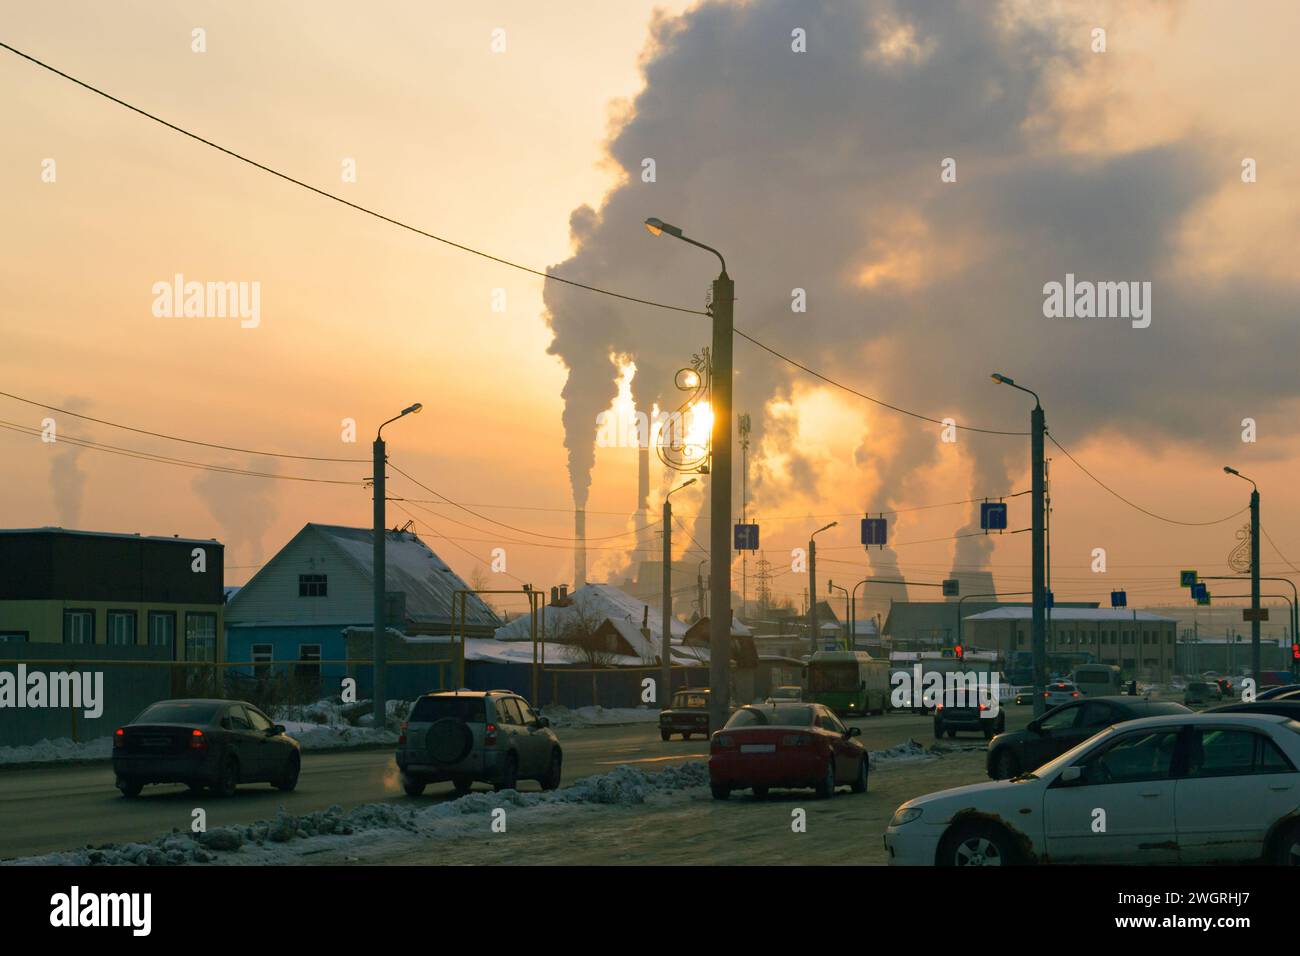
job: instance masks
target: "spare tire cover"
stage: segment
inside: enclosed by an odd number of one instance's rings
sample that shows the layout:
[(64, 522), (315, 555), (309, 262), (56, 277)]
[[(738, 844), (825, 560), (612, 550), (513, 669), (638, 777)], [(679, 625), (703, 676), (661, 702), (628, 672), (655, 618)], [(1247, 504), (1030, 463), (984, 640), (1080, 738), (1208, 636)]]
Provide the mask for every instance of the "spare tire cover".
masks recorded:
[(460, 762), (471, 752), (473, 744), (473, 734), (467, 723), (455, 718), (447, 717), (435, 721), (430, 727), (426, 736), (426, 747), (430, 757), (434, 762), (442, 764), (452, 764)]

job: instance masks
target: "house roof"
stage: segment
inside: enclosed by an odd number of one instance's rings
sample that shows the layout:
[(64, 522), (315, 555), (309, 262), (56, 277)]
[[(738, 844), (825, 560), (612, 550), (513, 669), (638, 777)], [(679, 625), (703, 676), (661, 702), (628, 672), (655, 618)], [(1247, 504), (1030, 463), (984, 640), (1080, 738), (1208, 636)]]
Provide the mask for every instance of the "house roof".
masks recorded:
[[(1145, 612), (1120, 609), (1089, 607), (1063, 607), (1059, 604), (1050, 609), (1051, 621), (1111, 622), (1129, 622), (1133, 621), (1175, 623), (1175, 619)], [(965, 621), (1024, 620), (1032, 619), (1033, 607), (1018, 606), (1014, 607), (1002, 607), (971, 615), (964, 615)]]
[(128, 540), (138, 540), (162, 542), (178, 542), (210, 546), (225, 547), (214, 538), (200, 539), (176, 536), (142, 535), (138, 533), (108, 532), (69, 529), (53, 526), (45, 526), (37, 528), (15, 529), (0, 529), (0, 535), (57, 535), (110, 538)]

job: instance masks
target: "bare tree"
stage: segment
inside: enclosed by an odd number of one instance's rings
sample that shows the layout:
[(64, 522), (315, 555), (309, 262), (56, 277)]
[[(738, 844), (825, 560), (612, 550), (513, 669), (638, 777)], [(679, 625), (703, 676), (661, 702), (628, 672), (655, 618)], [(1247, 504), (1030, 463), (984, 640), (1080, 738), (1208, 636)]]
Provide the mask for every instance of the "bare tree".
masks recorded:
[(592, 702), (597, 704), (598, 698), (596, 669), (610, 667), (617, 656), (617, 651), (611, 650), (605, 642), (605, 637), (598, 632), (604, 620), (588, 601), (575, 597), (572, 602), (571, 613), (567, 614), (557, 633), (557, 641), (575, 649), (579, 660), (591, 669)]

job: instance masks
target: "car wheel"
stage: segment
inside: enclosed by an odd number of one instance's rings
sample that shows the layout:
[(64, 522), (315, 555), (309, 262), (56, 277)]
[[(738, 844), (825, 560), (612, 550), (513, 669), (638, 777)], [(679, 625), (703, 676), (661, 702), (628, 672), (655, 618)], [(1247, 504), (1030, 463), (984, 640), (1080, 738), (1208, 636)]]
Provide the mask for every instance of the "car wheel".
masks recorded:
[(503, 770), (493, 789), (498, 792), (517, 789), (518, 760), (516, 755), (512, 753), (507, 755)]
[(463, 776), (457, 776), (452, 779), (454, 791), (458, 796), (463, 796), (471, 791), (473, 781), (471, 777)]
[(135, 798), (142, 792), (143, 784), (139, 781), (131, 778), (117, 777), (116, 786), (122, 794), (123, 798)]
[(232, 756), (227, 756), (221, 764), (217, 780), (212, 789), (217, 796), (224, 798), (232, 797), (235, 793), (239, 782), (239, 768), (237, 760)]
[(858, 772), (852, 785), (852, 791), (855, 793), (862, 793), (867, 792), (869, 767), (869, 759), (865, 752), (860, 759)]
[(769, 786), (756, 785), (751, 788), (753, 795), (756, 800), (765, 800), (769, 793)]
[(715, 800), (728, 800), (730, 795), (731, 789), (729, 784), (712, 783), (711, 788), (712, 795)]
[(293, 752), (289, 759), (283, 773), (274, 783), (276, 789), (286, 792), (292, 792), (296, 787), (300, 773), (300, 758), (297, 752)]
[(1283, 866), (1300, 866), (1300, 822), (1290, 824), (1285, 830), (1275, 844), (1273, 864)]
[(947, 736), (951, 739), (956, 737), (957, 731), (954, 729), (946, 729)]
[(939, 864), (945, 866), (997, 866), (1012, 865), (1014, 848), (1005, 832), (989, 824), (980, 822), (957, 824), (943, 839), (939, 853)]
[(660, 730), (661, 739), (665, 742), (669, 740), (671, 736), (671, 732), (667, 730)]
[(1001, 747), (996, 754), (993, 761), (994, 773), (994, 779), (1004, 780), (1013, 778), (1020, 773), (1020, 766), (1019, 761), (1014, 752), (1008, 747)]
[(836, 781), (834, 760), (832, 759), (827, 761), (826, 771), (823, 778), (816, 786), (816, 793), (818, 797), (825, 799), (834, 796)]
[(555, 790), (559, 788), (561, 782), (562, 768), (562, 753), (557, 747), (552, 752), (546, 776), (539, 781), (543, 790)]
[(991, 740), (998, 732), (992, 725), (986, 724), (983, 729), (983, 735), (986, 740)]
[(934, 724), (934, 737), (937, 739), (941, 739), (943, 735), (943, 727), (941, 721), (936, 721)]
[(401, 784), (406, 795), (410, 797), (418, 797), (422, 795), (427, 785), (426, 781), (416, 778), (409, 777), (405, 773), (401, 773)]

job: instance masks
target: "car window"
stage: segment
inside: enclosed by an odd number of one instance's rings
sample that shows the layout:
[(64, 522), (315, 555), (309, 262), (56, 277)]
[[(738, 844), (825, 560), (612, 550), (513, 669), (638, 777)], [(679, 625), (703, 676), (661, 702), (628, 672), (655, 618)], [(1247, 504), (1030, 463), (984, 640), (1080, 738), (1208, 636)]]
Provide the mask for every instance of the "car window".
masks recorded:
[(1040, 725), (1044, 730), (1059, 731), (1075, 727), (1081, 714), (1082, 708), (1079, 704), (1063, 706), (1045, 716), (1042, 720)]
[(251, 730), (251, 726), (243, 708), (241, 705), (232, 705), (228, 710), (226, 719), (222, 721), (222, 726), (227, 729), (236, 730)]
[(261, 732), (271, 728), (273, 724), (270, 720), (254, 708), (250, 707), (245, 707), (244, 709), (252, 729), (255, 731)]
[(834, 714), (828, 711), (824, 711), (819, 718), (818, 723), (821, 728), (842, 734), (846, 729), (842, 723), (836, 718)]
[(502, 698), (494, 702), (499, 722), (508, 725), (522, 725), (522, 719), (516, 702), (511, 698)]
[(441, 719), (450, 719), (463, 721), (467, 723), (486, 723), (484, 697), (436, 696), (427, 696), (419, 699), (412, 710), (409, 720), (413, 723), (431, 723)]
[(166, 701), (151, 705), (139, 714), (132, 723), (165, 723), (208, 724), (216, 718), (219, 710), (219, 704), (185, 701)]
[(537, 718), (536, 714), (531, 708), (527, 702), (520, 698), (515, 698), (514, 702), (519, 709), (523, 723), (527, 725), (535, 722)]
[(1102, 727), (1117, 722), (1118, 717), (1113, 706), (1108, 703), (1096, 701), (1085, 702), (1082, 708), (1083, 713), (1077, 725), (1081, 727)]
[(1255, 773), (1291, 772), (1290, 762), (1266, 736), (1246, 730), (1201, 728), (1193, 730), (1189, 739), (1187, 777), (1202, 777), (1240, 776)]
[(1102, 784), (1116, 784), (1165, 779), (1169, 778), (1180, 727), (1166, 730), (1138, 731), (1122, 735), (1116, 741), (1088, 759), (1082, 766), (1084, 782), (1091, 785)]
[(708, 700), (705, 695), (697, 693), (691, 693), (689, 694), (679, 694), (674, 697), (673, 702), (673, 707), (683, 709), (708, 709)]

